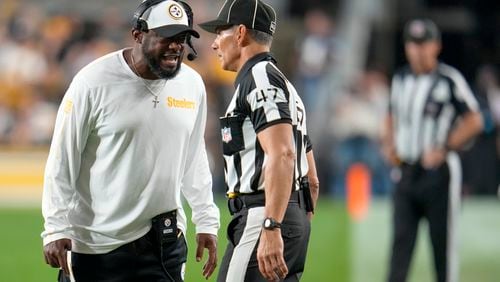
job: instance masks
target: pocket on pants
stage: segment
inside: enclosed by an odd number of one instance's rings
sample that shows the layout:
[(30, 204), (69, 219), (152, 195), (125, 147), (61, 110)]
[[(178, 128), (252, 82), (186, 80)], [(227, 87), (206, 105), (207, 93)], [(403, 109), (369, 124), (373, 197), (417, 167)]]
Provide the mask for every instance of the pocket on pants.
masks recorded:
[(230, 243), (234, 246), (236, 246), (241, 236), (236, 236), (237, 228), (242, 218), (242, 215), (240, 214), (233, 217), (233, 218), (228, 225), (227, 230), (227, 238)]
[(286, 223), (283, 223), (281, 227), (281, 229), (282, 237), (286, 238), (291, 239), (295, 238), (300, 237), (303, 235), (304, 229), (302, 225)]
[(182, 232), (175, 242), (161, 244), (161, 259), (162, 263), (167, 269), (178, 266), (187, 261), (187, 247), (186, 240)]
[(286, 262), (289, 269), (289, 273), (293, 273), (298, 274), (303, 272), (305, 264), (305, 260), (307, 255), (307, 250), (309, 235), (309, 226), (305, 224), (286, 224), (282, 225), (282, 236), (284, 243), (284, 257)]

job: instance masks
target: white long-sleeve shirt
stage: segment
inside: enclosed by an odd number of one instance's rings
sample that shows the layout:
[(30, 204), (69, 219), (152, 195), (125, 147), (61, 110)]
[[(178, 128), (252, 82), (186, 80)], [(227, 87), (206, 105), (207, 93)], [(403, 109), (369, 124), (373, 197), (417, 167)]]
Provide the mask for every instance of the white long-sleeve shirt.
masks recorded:
[[(207, 112), (205, 87), (200, 75), (188, 66), (183, 64), (177, 76), (169, 80), (145, 80), (135, 75), (126, 62), (121, 49), (98, 59), (82, 69), (75, 77), (65, 95), (58, 112), (53, 138), (45, 171), (42, 210), (45, 221), (45, 229), (42, 234), (44, 245), (57, 239), (72, 238), (72, 250), (81, 253), (105, 253), (141, 237), (149, 231), (154, 216), (174, 209), (178, 210), (178, 227), (186, 232), (186, 218), (182, 208), (181, 191), (194, 212), (192, 218), (198, 233), (217, 234), (219, 226), (219, 211), (214, 203), (211, 186), (212, 182), (205, 148), (204, 133)], [(155, 108), (154, 95), (158, 95), (159, 102)]]

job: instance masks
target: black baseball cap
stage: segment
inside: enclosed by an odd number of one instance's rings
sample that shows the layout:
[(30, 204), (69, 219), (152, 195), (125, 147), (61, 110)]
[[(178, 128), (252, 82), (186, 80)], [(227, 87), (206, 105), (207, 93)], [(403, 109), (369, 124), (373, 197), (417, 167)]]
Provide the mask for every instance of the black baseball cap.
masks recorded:
[(217, 19), (198, 24), (201, 28), (211, 33), (216, 33), (216, 29), (223, 26), (244, 24), (248, 28), (264, 32), (273, 35), (276, 28), (276, 13), (271, 6), (259, 0), (226, 0), (218, 14)]
[(405, 42), (410, 42), (421, 43), (429, 41), (440, 41), (441, 37), (440, 32), (436, 24), (432, 21), (428, 19), (415, 19), (408, 22), (405, 27), (404, 32), (404, 38)]

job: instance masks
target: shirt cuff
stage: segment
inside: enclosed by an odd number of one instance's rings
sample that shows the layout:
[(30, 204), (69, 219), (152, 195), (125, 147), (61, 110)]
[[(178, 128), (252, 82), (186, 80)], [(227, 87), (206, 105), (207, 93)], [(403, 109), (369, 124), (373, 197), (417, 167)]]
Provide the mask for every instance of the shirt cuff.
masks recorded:
[(43, 238), (43, 244), (44, 246), (54, 241), (62, 239), (71, 239), (70, 236), (64, 233), (57, 233), (49, 235), (48, 235)]
[(196, 227), (196, 234), (203, 233), (211, 234), (217, 236), (218, 236), (218, 228), (214, 227), (213, 227), (199, 226), (201, 227)]

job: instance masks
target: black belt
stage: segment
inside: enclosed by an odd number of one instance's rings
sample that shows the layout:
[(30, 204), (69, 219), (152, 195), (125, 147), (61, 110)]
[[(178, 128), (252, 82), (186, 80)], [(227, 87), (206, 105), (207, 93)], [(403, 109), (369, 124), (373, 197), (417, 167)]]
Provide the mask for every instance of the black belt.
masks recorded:
[[(239, 194), (229, 199), (228, 200), (228, 207), (231, 214), (232, 215), (240, 211), (244, 208), (248, 209), (254, 207), (265, 206), (265, 193), (263, 192), (253, 194)], [(300, 203), (298, 204), (304, 203), (304, 199), (303, 190), (293, 191), (290, 196), (289, 203)]]

